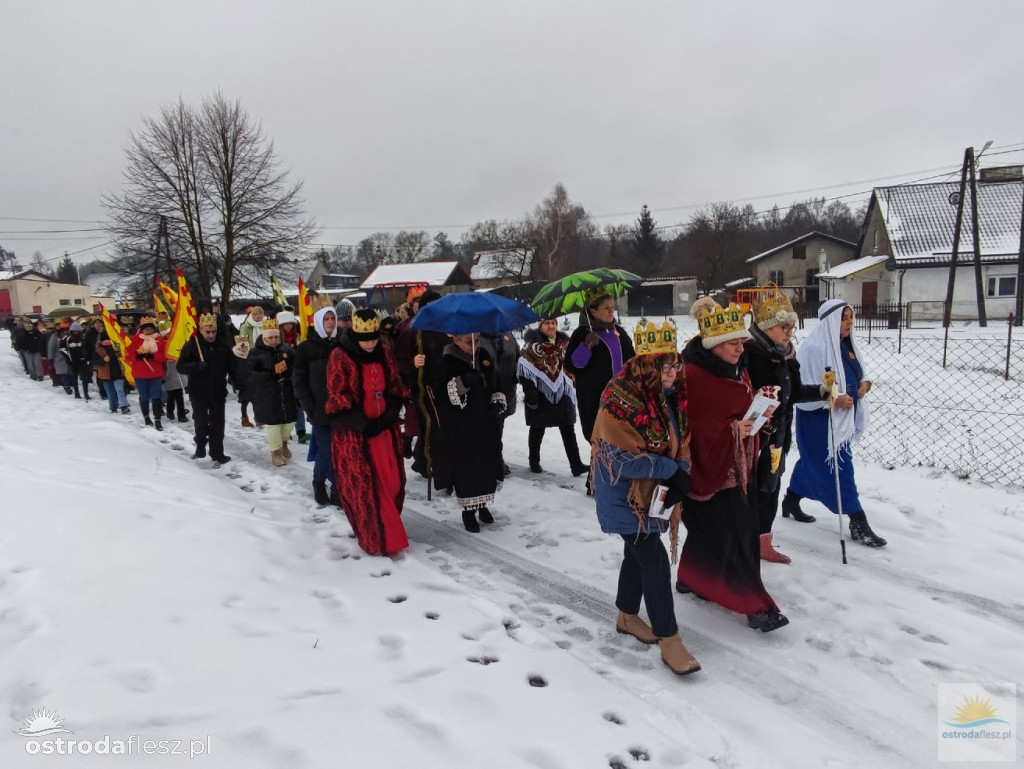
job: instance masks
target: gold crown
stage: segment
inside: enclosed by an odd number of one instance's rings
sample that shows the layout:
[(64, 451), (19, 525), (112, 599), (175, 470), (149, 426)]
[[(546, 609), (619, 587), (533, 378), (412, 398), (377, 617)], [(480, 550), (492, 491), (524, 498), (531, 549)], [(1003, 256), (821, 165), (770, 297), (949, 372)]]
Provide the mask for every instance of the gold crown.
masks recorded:
[(199, 316), (198, 325), (199, 327), (210, 326), (217, 326), (217, 316), (211, 313), (204, 313)]
[(370, 319), (365, 320), (359, 317), (357, 313), (352, 315), (352, 329), (354, 333), (363, 334), (371, 334), (379, 332), (380, 318), (376, 316)]
[(262, 331), (265, 332), (271, 330), (279, 330), (279, 324), (277, 320), (272, 318), (268, 318), (263, 321), (262, 326)]
[(762, 289), (753, 300), (753, 320), (763, 330), (788, 322), (795, 324), (798, 320), (788, 296), (778, 288), (776, 284), (769, 282)]
[(330, 297), (325, 294), (318, 294), (311, 299), (311, 308), (314, 313), (320, 310), (328, 307), (333, 308), (333, 304), (331, 301)]
[(145, 315), (140, 318), (138, 324), (139, 329), (144, 325), (149, 324), (156, 326), (157, 322), (155, 318), (149, 315)]
[(651, 322), (644, 323), (645, 319), (641, 319), (634, 332), (634, 339), (635, 351), (637, 355), (653, 355), (673, 353), (677, 352), (676, 327), (671, 321), (666, 320), (659, 329)]
[(701, 336), (706, 340), (714, 340), (715, 344), (733, 339), (745, 338), (749, 337), (744, 320), (744, 312), (735, 302), (731, 302), (727, 307), (723, 307), (712, 300), (701, 305), (697, 310), (696, 317)]

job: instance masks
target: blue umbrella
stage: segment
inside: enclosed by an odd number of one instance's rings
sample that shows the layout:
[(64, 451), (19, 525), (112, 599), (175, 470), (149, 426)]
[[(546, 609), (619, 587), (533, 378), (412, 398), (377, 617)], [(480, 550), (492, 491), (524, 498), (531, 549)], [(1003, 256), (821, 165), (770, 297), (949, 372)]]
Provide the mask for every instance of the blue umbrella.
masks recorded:
[(415, 316), (410, 327), (415, 330), (427, 330), (456, 335), (474, 333), (497, 333), (524, 327), (540, 320), (539, 316), (526, 304), (491, 293), (479, 292), (465, 292), (446, 295), (422, 308)]

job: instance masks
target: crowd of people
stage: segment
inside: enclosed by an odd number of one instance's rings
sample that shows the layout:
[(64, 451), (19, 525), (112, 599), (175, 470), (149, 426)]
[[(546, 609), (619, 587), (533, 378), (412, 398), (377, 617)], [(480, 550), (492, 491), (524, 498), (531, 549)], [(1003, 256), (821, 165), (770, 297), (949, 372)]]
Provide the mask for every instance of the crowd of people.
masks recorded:
[[(163, 416), (194, 424), (195, 457), (225, 464), (225, 412), (230, 390), (238, 395), (242, 426), (263, 429), (273, 467), (289, 464), (294, 437), (312, 464), (312, 496), (318, 505), (334, 505), (344, 510), (360, 546), (369, 554), (394, 555), (410, 545), (402, 520), (408, 468), (457, 501), (465, 530), (475, 533), (494, 521), (495, 498), (510, 470), (503, 456), (504, 421), (514, 415), (522, 388), (531, 473), (543, 473), (540, 454), (546, 428), (558, 428), (571, 475), (585, 476), (601, 530), (624, 541), (616, 601), (616, 630), (660, 647), (663, 662), (679, 675), (701, 669), (680, 639), (671, 587), (743, 615), (750, 627), (768, 633), (789, 623), (761, 580), (761, 562), (791, 563), (772, 543), (786, 457), (795, 436), (800, 455), (782, 503), (783, 517), (811, 523), (799, 501), (810, 498), (849, 516), (850, 539), (877, 548), (887, 543), (871, 530), (857, 494), (851, 445), (867, 428), (867, 395), (872, 386), (853, 335), (853, 309), (836, 299), (821, 305), (818, 325), (797, 351), (791, 339), (798, 319), (786, 294), (769, 286), (754, 301), (749, 329), (742, 309), (704, 297), (692, 307), (700, 332), (681, 347), (674, 324), (642, 321), (631, 336), (616, 322), (614, 298), (599, 289), (590, 293), (571, 337), (558, 330), (557, 318), (544, 318), (519, 341), (511, 333), (450, 335), (413, 328), (415, 314), (441, 297), (431, 290), (412, 289), (395, 317), (318, 297), (305, 339), (290, 307), (271, 315), (252, 307), (236, 331), (229, 317), (201, 306), (196, 336), (185, 344), (175, 362), (167, 357), (167, 319), (142, 317), (120, 356), (100, 321), (51, 325), (26, 319), (12, 328), (12, 341), (28, 376), (88, 400), (93, 376), (111, 412), (132, 413), (126, 398), (126, 373), (131, 373), (144, 423), (161, 431)], [(749, 410), (759, 392), (779, 402), (762, 425)], [(591, 457), (583, 459), (575, 430), (577, 417)], [(677, 559), (680, 523), (686, 535)], [(639, 615), (644, 604), (650, 624)]]

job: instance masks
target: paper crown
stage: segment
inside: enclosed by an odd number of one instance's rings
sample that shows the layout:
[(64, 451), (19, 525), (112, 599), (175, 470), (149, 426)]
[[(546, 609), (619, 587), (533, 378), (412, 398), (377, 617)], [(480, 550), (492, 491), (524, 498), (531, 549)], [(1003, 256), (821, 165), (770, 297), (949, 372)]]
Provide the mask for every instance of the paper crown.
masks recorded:
[(142, 316), (139, 320), (138, 326), (140, 329), (147, 324), (156, 327), (157, 323), (155, 319), (151, 316), (145, 315), (147, 316)]
[(262, 331), (264, 332), (272, 330), (277, 332), (279, 329), (279, 324), (277, 320), (272, 318), (268, 318), (263, 321), (262, 326)]
[(199, 327), (212, 326), (216, 327), (217, 323), (217, 316), (211, 313), (204, 313), (199, 315), (198, 324)]
[(710, 298), (706, 297), (696, 302), (692, 309), (692, 313), (697, 320), (703, 346), (708, 349), (724, 342), (736, 339), (749, 339), (750, 335), (746, 328), (744, 319), (745, 313), (735, 302), (731, 302), (727, 307), (723, 307)]
[(320, 310), (328, 307), (333, 308), (333, 304), (329, 296), (322, 294), (317, 294), (311, 301), (311, 308), (314, 313)]
[(678, 352), (676, 329), (675, 325), (670, 321), (666, 320), (659, 329), (651, 322), (644, 323), (645, 318), (640, 320), (634, 332), (634, 343), (636, 355), (654, 355), (674, 353)]
[(767, 283), (752, 301), (753, 321), (763, 330), (767, 330), (771, 328), (788, 322), (795, 325), (798, 319), (788, 296), (773, 283)]
[(592, 306), (597, 302), (602, 301), (607, 298), (614, 298), (605, 286), (597, 286), (597, 287), (586, 289), (583, 294), (585, 303), (588, 308)]
[(375, 334), (379, 332), (380, 322), (380, 318), (375, 315), (371, 318), (365, 319), (360, 317), (358, 313), (354, 313), (352, 317), (352, 329), (355, 334)]

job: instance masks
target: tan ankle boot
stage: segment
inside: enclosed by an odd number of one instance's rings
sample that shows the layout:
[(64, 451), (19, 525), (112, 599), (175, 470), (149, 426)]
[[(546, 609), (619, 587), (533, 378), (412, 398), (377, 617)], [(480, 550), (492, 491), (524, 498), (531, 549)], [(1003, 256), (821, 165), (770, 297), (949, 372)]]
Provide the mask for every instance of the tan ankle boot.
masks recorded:
[(292, 459), (292, 454), (288, 446), (288, 442), (286, 439), (283, 443), (281, 450), (282, 454), (285, 459)]
[(787, 556), (776, 549), (773, 545), (773, 533), (760, 534), (760, 558), (765, 561), (788, 564), (791, 563), (791, 559)]
[(282, 454), (280, 449), (271, 451), (273, 465), (276, 467), (280, 467), (285, 466), (286, 460)]
[(677, 675), (687, 675), (701, 670), (701, 666), (697, 661), (688, 651), (683, 644), (679, 633), (670, 637), (659, 639), (659, 645), (663, 662)]
[(653, 644), (658, 642), (658, 638), (653, 632), (650, 626), (637, 614), (627, 614), (620, 611), (616, 623), (616, 629), (618, 633), (631, 635), (643, 643), (648, 644)]

